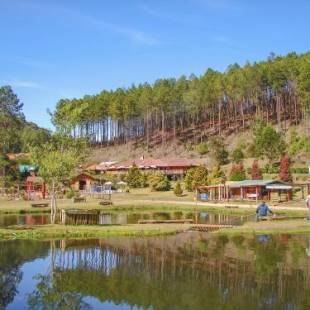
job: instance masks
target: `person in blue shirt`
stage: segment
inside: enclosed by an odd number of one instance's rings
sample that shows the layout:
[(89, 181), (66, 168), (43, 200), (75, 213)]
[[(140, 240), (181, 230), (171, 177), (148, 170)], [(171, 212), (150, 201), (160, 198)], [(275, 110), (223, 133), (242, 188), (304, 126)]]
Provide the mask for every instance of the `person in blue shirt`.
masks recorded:
[(256, 218), (257, 222), (261, 217), (264, 217), (268, 215), (268, 213), (273, 214), (273, 213), (265, 202), (264, 200), (257, 208), (256, 211)]

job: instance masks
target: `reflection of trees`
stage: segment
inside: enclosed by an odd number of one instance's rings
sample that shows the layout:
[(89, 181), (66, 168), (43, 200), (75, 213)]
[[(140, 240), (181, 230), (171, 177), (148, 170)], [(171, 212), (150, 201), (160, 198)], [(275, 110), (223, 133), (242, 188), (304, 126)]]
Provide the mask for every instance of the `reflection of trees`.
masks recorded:
[(20, 282), (22, 278), (22, 273), (20, 270), (20, 266), (24, 263), (38, 256), (46, 254), (48, 249), (48, 243), (32, 241), (23, 241), (17, 240), (15, 241), (10, 241), (0, 242), (0, 249), (1, 247), (0, 256), (0, 309), (5, 309), (7, 305), (11, 303), (18, 292), (17, 290), (17, 286)]
[(9, 269), (4, 268), (0, 267), (0, 309), (5, 309), (6, 306), (13, 301), (14, 298), (17, 293), (17, 287), (16, 289), (17, 284), (21, 281), (22, 275), (18, 267), (9, 268)]
[(91, 309), (90, 305), (89, 305), (83, 301), (83, 297), (80, 293), (64, 291), (62, 283), (58, 283), (61, 285), (54, 285), (51, 275), (43, 275), (39, 274), (36, 278), (38, 281), (36, 290), (28, 296), (28, 308), (33, 310), (38, 309), (57, 309), (61, 310), (80, 309), (82, 310)]
[[(103, 302), (111, 302), (144, 308), (163, 309), (204, 309), (245, 308), (254, 309), (277, 308), (281, 309), (289, 304), (294, 308), (309, 304), (310, 298), (304, 293), (309, 291), (306, 282), (309, 276), (309, 264), (300, 269), (295, 269), (294, 263), (286, 261), (287, 252), (285, 246), (272, 237), (265, 245), (254, 239), (250, 242), (243, 238), (230, 238), (219, 236), (213, 237), (182, 240), (182, 237), (168, 238), (103, 240), (100, 247), (96, 246), (92, 248), (71, 248), (67, 251), (55, 251), (53, 275), (49, 279), (49, 290), (44, 287), (45, 295), (57, 296), (51, 300), (56, 300), (62, 296), (70, 301), (72, 305), (83, 303), (82, 296), (92, 296)], [(248, 250), (242, 250), (244, 257), (239, 257), (240, 248), (244, 249), (249, 244)]]

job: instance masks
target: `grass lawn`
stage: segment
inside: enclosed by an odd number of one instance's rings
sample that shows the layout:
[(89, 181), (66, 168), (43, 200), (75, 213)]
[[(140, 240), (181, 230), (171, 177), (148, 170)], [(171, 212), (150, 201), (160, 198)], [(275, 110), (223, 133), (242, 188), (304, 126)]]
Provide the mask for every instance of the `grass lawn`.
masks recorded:
[(306, 233), (310, 233), (310, 222), (304, 219), (294, 220), (272, 221), (248, 222), (241, 226), (228, 229), (223, 229), (216, 232), (218, 234), (236, 235), (243, 234), (281, 234), (285, 233), (289, 234)]
[[(182, 197), (176, 197), (172, 191), (166, 192), (151, 192), (148, 187), (144, 189), (137, 189), (133, 190), (129, 193), (117, 193), (112, 195), (113, 206), (100, 206), (99, 203), (100, 199), (88, 198), (86, 203), (73, 203), (71, 199), (58, 199), (58, 209), (74, 208), (87, 209), (98, 209), (108, 211), (179, 211), (196, 211), (201, 210), (213, 212), (219, 212), (225, 214), (245, 214), (247, 215), (255, 212), (256, 202), (250, 202), (246, 201), (242, 202), (226, 202), (218, 203), (214, 202), (208, 203), (202, 202), (194, 203), (194, 193), (190, 193), (186, 192)], [(31, 202), (27, 201), (9, 201), (0, 199), (0, 213), (42, 213), (49, 212), (49, 208), (35, 208), (31, 207)], [(294, 210), (295, 207), (299, 207), (304, 205), (304, 202), (285, 203), (278, 206), (291, 208), (291, 210), (287, 210), (279, 208), (276, 211), (277, 206), (272, 206), (278, 214), (304, 214), (307, 210)], [(231, 209), (225, 208), (226, 205), (236, 205), (240, 208), (235, 208)]]

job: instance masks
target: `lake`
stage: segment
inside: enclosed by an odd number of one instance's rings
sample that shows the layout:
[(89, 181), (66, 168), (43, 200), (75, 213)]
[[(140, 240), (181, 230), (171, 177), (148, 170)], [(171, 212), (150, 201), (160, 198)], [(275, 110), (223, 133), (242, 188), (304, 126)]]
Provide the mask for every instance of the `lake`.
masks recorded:
[[(97, 223), (98, 225), (121, 224), (136, 224), (140, 220), (162, 220), (185, 219), (193, 219), (195, 223), (204, 224), (233, 224), (235, 225), (242, 224), (244, 221), (254, 219), (254, 215), (250, 217), (238, 215), (225, 215), (216, 213), (204, 212), (187, 212), (177, 211), (175, 212), (103, 212), (98, 216)], [(12, 225), (42, 225), (51, 223), (49, 214), (7, 214), (5, 215), (0, 215), (0, 227), (6, 227)]]
[(132, 238), (112, 238), (89, 240), (36, 241), (24, 240), (0, 241), (0, 309), (148, 309), (160, 310), (181, 309), (285, 309), (289, 310), (300, 309), (310, 309), (310, 235), (281, 235), (277, 236), (261, 235), (248, 237), (240, 236), (227, 237), (209, 234), (192, 232), (166, 237)]

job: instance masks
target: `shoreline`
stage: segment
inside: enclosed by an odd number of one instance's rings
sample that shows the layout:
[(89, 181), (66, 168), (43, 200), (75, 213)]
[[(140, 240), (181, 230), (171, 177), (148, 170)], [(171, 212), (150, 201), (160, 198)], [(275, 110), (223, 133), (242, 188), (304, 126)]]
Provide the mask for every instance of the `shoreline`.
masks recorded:
[[(190, 228), (194, 228), (202, 225), (196, 224), (138, 224), (116, 225), (72, 225), (50, 224), (45, 225), (25, 226), (11, 226), (4, 228), (0, 228), (0, 240), (31, 239), (37, 240), (58, 239), (87, 239), (113, 237), (141, 237), (166, 236), (186, 232), (191, 233)], [(223, 228), (215, 231), (203, 232), (198, 232), (202, 234), (229, 235), (236, 235), (283, 234), (310, 234), (310, 223), (304, 219), (299, 220), (272, 221), (260, 222), (247, 222), (241, 226), (236, 226), (232, 228)]]

